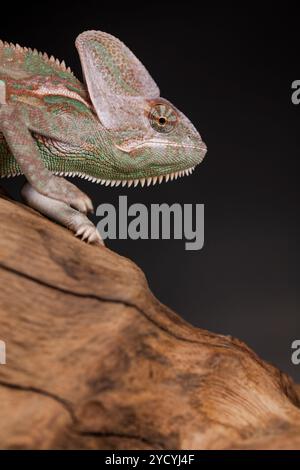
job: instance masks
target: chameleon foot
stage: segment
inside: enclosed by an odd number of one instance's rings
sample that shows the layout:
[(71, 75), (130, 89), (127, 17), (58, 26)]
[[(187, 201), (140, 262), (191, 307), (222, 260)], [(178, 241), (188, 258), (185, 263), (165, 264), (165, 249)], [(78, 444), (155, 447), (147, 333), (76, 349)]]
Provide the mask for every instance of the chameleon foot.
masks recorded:
[(81, 236), (81, 239), (86, 241), (87, 243), (99, 245), (104, 245), (100, 235), (96, 228), (86, 215), (72, 208), (67, 204), (65, 202), (59, 201), (43, 195), (38, 192), (28, 183), (26, 183), (23, 188), (21, 193), (23, 198), (29, 206), (37, 210), (48, 217), (73, 231), (77, 237)]
[(65, 203), (83, 213), (93, 212), (93, 206), (91, 201), (89, 197), (70, 182), (61, 177), (59, 177), (52, 175), (48, 182), (39, 188), (39, 191), (44, 195), (48, 197)]

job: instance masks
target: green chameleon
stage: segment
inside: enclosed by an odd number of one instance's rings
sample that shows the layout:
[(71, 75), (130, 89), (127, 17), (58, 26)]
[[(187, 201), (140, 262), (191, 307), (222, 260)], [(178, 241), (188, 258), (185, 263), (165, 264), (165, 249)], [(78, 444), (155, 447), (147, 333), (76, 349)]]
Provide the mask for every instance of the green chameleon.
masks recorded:
[(121, 41), (107, 33), (96, 31), (88, 31), (79, 35), (76, 41), (86, 84), (81, 83), (64, 63), (37, 51), (0, 41), (0, 177), (8, 177), (24, 174), (27, 181), (22, 190), (22, 195), (28, 205), (72, 230), (75, 234), (90, 243), (102, 243), (100, 235), (86, 214), (94, 208), (88, 196), (62, 176), (77, 176), (108, 186), (129, 185), (149, 185), (190, 174), (206, 153), (206, 147), (199, 134), (189, 120), (167, 100), (160, 97), (159, 89), (143, 65)]

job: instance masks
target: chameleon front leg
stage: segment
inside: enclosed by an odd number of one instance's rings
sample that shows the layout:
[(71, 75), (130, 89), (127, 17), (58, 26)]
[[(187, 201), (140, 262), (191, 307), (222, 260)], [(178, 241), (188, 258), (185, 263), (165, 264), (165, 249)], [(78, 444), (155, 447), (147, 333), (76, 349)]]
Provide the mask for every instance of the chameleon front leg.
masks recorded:
[(22, 196), (28, 205), (55, 221), (66, 227), (75, 233), (75, 235), (92, 244), (104, 245), (102, 238), (96, 228), (86, 215), (72, 208), (65, 203), (57, 200), (54, 200), (37, 192), (28, 182), (23, 187), (21, 192)]
[[(26, 116), (19, 107), (9, 104), (2, 104), (0, 107), (0, 130), (4, 136), (9, 147), (20, 167), (21, 171), (34, 189), (47, 197), (61, 201), (73, 207), (79, 211), (85, 213), (89, 211), (93, 211), (93, 206), (91, 200), (73, 184), (59, 177), (53, 175), (44, 165), (35, 142), (30, 131), (30, 123), (27, 122)], [(43, 118), (42, 111), (36, 110), (33, 120), (42, 122)]]

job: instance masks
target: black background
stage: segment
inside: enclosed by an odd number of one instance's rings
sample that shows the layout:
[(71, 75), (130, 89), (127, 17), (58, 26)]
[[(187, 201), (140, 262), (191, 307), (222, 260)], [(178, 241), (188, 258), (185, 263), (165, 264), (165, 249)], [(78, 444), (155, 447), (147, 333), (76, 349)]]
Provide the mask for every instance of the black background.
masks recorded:
[[(161, 95), (170, 100), (192, 120), (208, 146), (208, 154), (193, 176), (170, 183), (145, 189), (106, 188), (79, 180), (78, 185), (91, 195), (96, 206), (103, 202), (117, 203), (119, 194), (128, 195), (128, 203), (205, 203), (205, 245), (202, 251), (185, 251), (183, 241), (106, 241), (110, 248), (134, 260), (145, 272), (151, 288), (158, 298), (195, 325), (224, 334), (236, 336), (245, 341), (264, 358), (274, 363), (300, 380), (300, 368), (291, 364), (291, 341), (300, 338), (299, 251), (299, 200), (298, 177), (300, 108), (291, 103), (291, 82), (300, 78), (298, 45), (299, 39), (299, 22), (292, 4), (284, 10), (271, 4), (261, 8), (208, 6), (200, 2), (151, 2), (127, 3), (126, 7), (100, 1), (67, 4), (51, 2), (22, 6), (8, 5), (1, 19), (1, 39), (40, 49), (66, 61), (81, 79), (81, 71), (74, 40), (80, 32), (90, 29), (103, 30), (120, 38), (146, 66), (161, 89)], [(15, 196), (23, 180), (19, 178), (14, 182), (8, 181), (3, 184)]]

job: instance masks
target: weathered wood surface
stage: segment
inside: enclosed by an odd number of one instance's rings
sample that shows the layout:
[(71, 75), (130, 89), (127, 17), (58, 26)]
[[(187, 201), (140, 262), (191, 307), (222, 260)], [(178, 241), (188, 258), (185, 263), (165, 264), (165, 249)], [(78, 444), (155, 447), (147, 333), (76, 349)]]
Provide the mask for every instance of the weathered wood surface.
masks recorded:
[(300, 448), (300, 408), (295, 386), (289, 378), (272, 366), (263, 361), (241, 341), (192, 327), (159, 302), (150, 292), (144, 275), (135, 264), (105, 248), (89, 246), (78, 240), (69, 232), (22, 205), (0, 197), (0, 338), (7, 344), (7, 365), (0, 365), (0, 447), (6, 449), (207, 449), (242, 448)]

